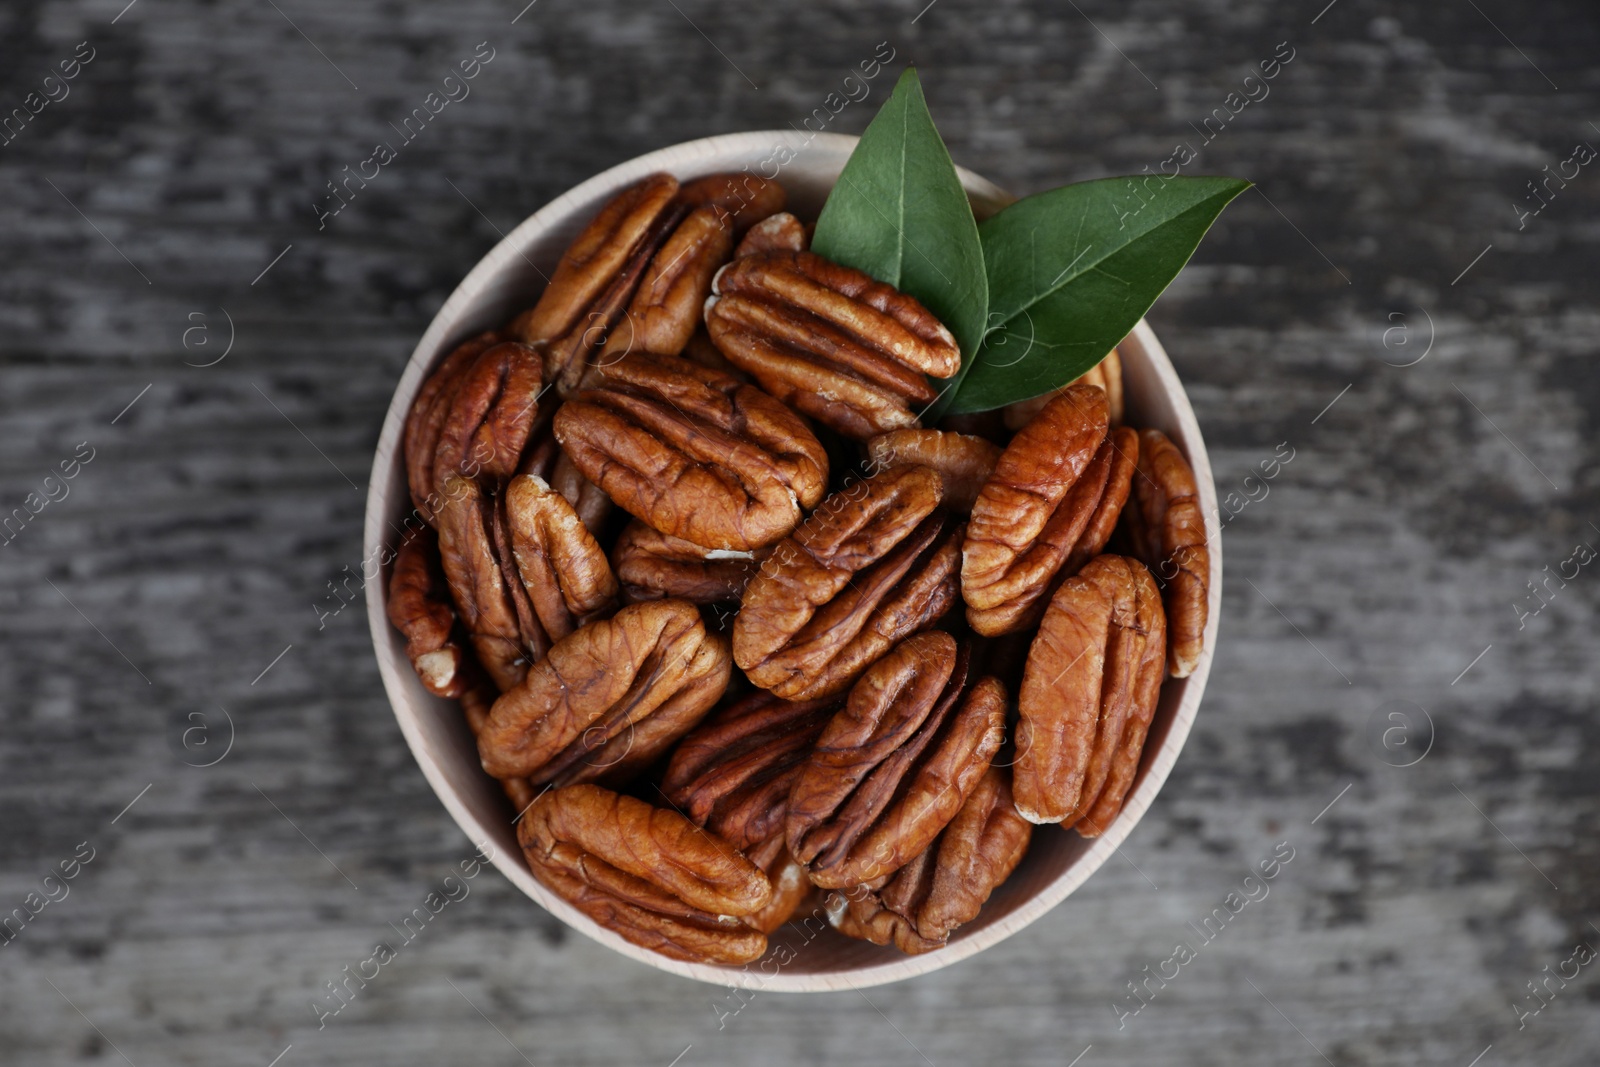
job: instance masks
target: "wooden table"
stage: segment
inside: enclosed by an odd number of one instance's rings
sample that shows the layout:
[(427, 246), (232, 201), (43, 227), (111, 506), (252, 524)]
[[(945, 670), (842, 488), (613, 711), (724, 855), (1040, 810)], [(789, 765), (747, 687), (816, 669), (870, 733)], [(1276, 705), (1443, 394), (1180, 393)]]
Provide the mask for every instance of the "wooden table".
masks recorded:
[[(1592, 1064), (1600, 1031), (1591, 967), (1533, 1001), (1527, 987), (1599, 942), (1595, 685), (1600, 563), (1573, 565), (1537, 599), (1528, 587), (1600, 539), (1596, 167), (1528, 191), (1600, 135), (1593, 5), (1425, 4), (938, 3), (826, 5), (568, 3), (179, 3), (10, 4), (0, 18), (0, 108), (43, 106), (1, 145), (1, 512), (44, 501), (1, 547), (0, 912), (55, 895), (0, 953), (0, 1060), (16, 1064), (785, 1063), (1252, 1064)], [(719, 990), (652, 972), (572, 935), (493, 874), (479, 877), (320, 1029), (312, 1003), (383, 942), (470, 849), (410, 760), (376, 677), (358, 593), (363, 492), (380, 419), (413, 342), (460, 276), (514, 223), (583, 177), (644, 150), (716, 132), (797, 125), (882, 43), (918, 65), (955, 159), (1020, 192), (1159, 165), (1182, 140), (1201, 150), (1193, 170), (1254, 178), (1150, 317), (1185, 378), (1225, 494), (1281, 448), (1294, 458), (1229, 524), (1222, 638), (1205, 708), (1174, 776), (1119, 858), (1027, 934), (939, 975), (864, 993), (730, 1000)], [(1270, 890), (1204, 944), (1196, 927), (1280, 843), (1294, 855)], [(469, 90), (405, 141), (398, 126), (476, 48), (483, 63)], [(328, 183), (356, 170), (381, 140), (401, 150), (324, 228)], [(1196, 955), (1134, 1015), (1126, 983), (1160, 970), (1182, 940)], [(888, 90), (892, 71), (829, 126), (858, 133)], [(1231, 115), (1226, 98), (1276, 55), (1268, 94)]]

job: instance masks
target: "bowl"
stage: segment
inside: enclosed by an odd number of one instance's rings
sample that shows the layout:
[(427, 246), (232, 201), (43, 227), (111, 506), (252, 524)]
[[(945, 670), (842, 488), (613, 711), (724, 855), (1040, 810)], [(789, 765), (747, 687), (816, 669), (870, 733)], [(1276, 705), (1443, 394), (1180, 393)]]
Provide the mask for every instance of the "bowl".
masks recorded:
[[(457, 703), (432, 696), (421, 686), (405, 654), (403, 638), (386, 620), (387, 580), (366, 584), (368, 615), (381, 676), (403, 734), (432, 788), (472, 842), (491, 845), (494, 865), (516, 886), (571, 927), (626, 956), (665, 971), (719, 985), (785, 991), (829, 991), (867, 987), (913, 977), (955, 964), (1018, 932), (1062, 902), (1117, 850), (1153, 802), (1184, 744), (1202, 697), (1216, 641), (1221, 593), (1221, 551), (1214, 539), (1211, 548), (1210, 603), (1203, 655), (1189, 678), (1165, 681), (1139, 770), (1121, 813), (1103, 836), (1092, 840), (1051, 827), (1040, 827), (1022, 864), (989, 900), (978, 918), (955, 932), (946, 948), (917, 956), (843, 937), (815, 920), (774, 933), (767, 957), (742, 969), (666, 959), (606, 930), (536, 882), (522, 858), (504, 793), (481, 769), (475, 743)], [(789, 193), (791, 210), (803, 218), (815, 217), (858, 139), (846, 135), (766, 131), (716, 136), (653, 151), (598, 174), (546, 205), (504, 238), (472, 269), (439, 311), (418, 343), (394, 393), (376, 449), (368, 495), (363, 540), (364, 558), (376, 558), (411, 507), (401, 450), (404, 420), (425, 376), (458, 341), (501, 324), (532, 302), (568, 244), (612, 194), (649, 173), (667, 170), (682, 179), (747, 168), (766, 176), (792, 152), (776, 176)], [(1161, 429), (1182, 449), (1194, 470), (1204, 513), (1214, 524), (1218, 504), (1204, 442), (1180, 381), (1152, 330), (1142, 320), (1121, 346), (1128, 425)], [(987, 180), (961, 169), (961, 179), (981, 219), (1013, 199)]]

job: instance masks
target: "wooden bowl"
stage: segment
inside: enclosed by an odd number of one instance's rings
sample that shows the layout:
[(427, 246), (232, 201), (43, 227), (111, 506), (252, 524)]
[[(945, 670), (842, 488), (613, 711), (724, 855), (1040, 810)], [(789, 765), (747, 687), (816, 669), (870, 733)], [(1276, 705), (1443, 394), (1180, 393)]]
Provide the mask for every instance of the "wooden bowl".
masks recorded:
[[(1222, 552), (1214, 539), (1211, 546), (1210, 608), (1203, 656), (1187, 680), (1166, 680), (1133, 787), (1122, 812), (1105, 834), (1091, 841), (1049, 825), (1038, 828), (1025, 860), (973, 921), (956, 932), (944, 949), (916, 957), (838, 935), (818, 921), (773, 934), (767, 958), (742, 969), (678, 962), (637, 947), (593, 922), (536, 882), (523, 861), (501, 787), (482, 771), (473, 737), (457, 704), (426, 693), (404, 654), (404, 641), (386, 620), (386, 580), (366, 584), (369, 620), (381, 675), (399, 724), (429, 783), (472, 842), (492, 845), (494, 865), (532, 899), (577, 930), (632, 959), (672, 973), (722, 985), (789, 991), (832, 991), (889, 983), (949, 966), (1018, 932), (1056, 906), (1112, 856), (1156, 797), (1189, 734), (1207, 680), (1218, 630)], [(683, 180), (714, 172), (746, 169), (772, 177), (774, 165), (794, 154), (777, 174), (797, 215), (814, 218), (856, 143), (856, 137), (822, 133), (808, 138), (793, 131), (766, 131), (713, 137), (668, 147), (620, 164), (580, 184), (527, 219), (476, 265), (441, 308), (413, 352), (391, 402), (376, 450), (365, 515), (364, 557), (375, 558), (411, 509), (401, 449), (404, 419), (427, 373), (458, 341), (502, 324), (535, 300), (567, 244), (615, 191), (654, 171), (669, 171)], [(1213, 523), (1218, 512), (1211, 470), (1198, 425), (1174, 369), (1150, 328), (1142, 320), (1121, 348), (1128, 424), (1160, 429), (1176, 442), (1194, 469), (1204, 512)], [(981, 219), (1013, 199), (990, 182), (963, 169), (960, 176)]]

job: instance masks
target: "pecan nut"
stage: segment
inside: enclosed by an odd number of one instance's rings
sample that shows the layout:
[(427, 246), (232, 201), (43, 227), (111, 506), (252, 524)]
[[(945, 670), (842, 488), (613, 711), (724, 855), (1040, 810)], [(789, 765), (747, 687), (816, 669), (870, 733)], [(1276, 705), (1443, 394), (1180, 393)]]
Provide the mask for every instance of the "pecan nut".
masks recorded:
[(615, 572), (630, 600), (639, 601), (665, 597), (680, 597), (701, 605), (738, 600), (757, 565), (758, 553), (707, 549), (687, 541), (664, 534), (635, 519), (621, 532), (612, 550), (612, 561)]
[(830, 496), (791, 536), (777, 545), (747, 586), (733, 630), (734, 659), (754, 684), (786, 699), (800, 700), (840, 693), (898, 640), (932, 626), (957, 603), (958, 552), (964, 528), (942, 509), (942, 477), (928, 467), (894, 467)]
[(481, 353), (500, 343), (502, 337), (491, 331), (470, 338), (453, 349), (421, 386), (409, 412), (405, 427), (403, 447), (408, 483), (414, 506), (423, 520), (431, 524), (438, 505), (433, 473), (436, 450), (462, 373)]
[[(467, 680), (459, 701), (470, 730), (475, 738), (481, 732), (499, 692), (480, 670), (470, 670), (467, 676)], [(523, 813), (535, 798), (535, 793), (525, 778), (506, 778), (499, 781), (517, 813)]]
[(1004, 427), (1013, 432), (1027, 425), (1048, 402), (1061, 391), (1074, 385), (1085, 384), (1099, 386), (1107, 395), (1109, 422), (1112, 427), (1122, 426), (1124, 414), (1124, 397), (1121, 360), (1117, 349), (1113, 348), (1101, 361), (1080, 376), (1061, 388), (1037, 397), (1007, 405), (1002, 411)]
[(566, 250), (537, 304), (514, 319), (508, 331), (520, 340), (543, 350), (544, 381), (569, 389), (581, 373), (586, 353), (600, 346), (617, 318), (623, 313), (653, 253), (682, 209), (673, 207), (680, 183), (669, 174), (652, 174), (612, 198)]
[(726, 639), (707, 633), (696, 606), (683, 600), (659, 600), (622, 608), (612, 619), (593, 622), (554, 644), (528, 671), (524, 683), (500, 696), (478, 741), (484, 769), (494, 777), (527, 777), (536, 785), (623, 780), (661, 755), (708, 712), (727, 687), (731, 667)]
[(603, 349), (595, 361), (603, 365), (635, 350), (675, 356), (681, 353), (700, 322), (702, 306), (709, 293), (713, 274), (730, 258), (733, 236), (728, 224), (719, 215), (719, 208), (707, 205), (693, 210), (675, 229), (652, 258), (622, 318), (608, 331)]
[(978, 633), (991, 637), (1024, 629), (1037, 621), (1059, 580), (1104, 546), (1125, 501), (1137, 452), (1132, 431), (1108, 435), (1105, 395), (1099, 388), (1079, 385), (1057, 394), (1007, 447), (974, 504), (963, 549), (962, 588), (969, 622)]
[(541, 387), (541, 370), (538, 352), (518, 342), (503, 342), (486, 349), (461, 371), (437, 442), (433, 464), (433, 482), (437, 488), (448, 474), (485, 479), (496, 485), (515, 472), (533, 428)]
[(834, 893), (828, 900), (830, 921), (841, 933), (881, 945), (892, 943), (907, 954), (918, 954), (943, 947), (956, 927), (975, 919), (994, 890), (1007, 879), (1020, 862), (1030, 841), (1033, 826), (1016, 813), (1009, 778), (998, 768), (990, 767), (956, 816), (929, 848), (891, 877), (881, 889), (860, 886)]
[(1167, 670), (1173, 678), (1185, 678), (1194, 670), (1202, 653), (1209, 608), (1210, 552), (1193, 471), (1174, 443), (1158, 430), (1148, 429), (1142, 432), (1137, 474), (1132, 484), (1136, 506), (1126, 510), (1135, 551), (1162, 583), (1169, 634)]
[(802, 419), (759, 389), (677, 357), (634, 352), (609, 365), (596, 368), (589, 387), (569, 400), (555, 416), (554, 434), (579, 470), (620, 506), (659, 531), (713, 549), (752, 551), (781, 539), (822, 496), (827, 478), (827, 455)]
[(733, 255), (737, 258), (762, 252), (783, 251), (799, 252), (808, 250), (809, 242), (805, 226), (791, 213), (781, 212), (772, 215), (751, 227), (740, 242)]
[(850, 692), (844, 707), (826, 726), (791, 790), (784, 833), (792, 856), (808, 868), (813, 883), (824, 889), (864, 884), (895, 872), (923, 852), (952, 820), (977, 785), (1002, 741), (1006, 700), (1003, 684), (991, 676), (968, 686), (969, 649), (944, 632), (933, 631), (908, 638), (866, 671)]
[(794, 860), (787, 849), (781, 830), (771, 838), (747, 851), (748, 858), (766, 874), (772, 887), (772, 898), (768, 905), (746, 918), (745, 923), (769, 935), (782, 926), (816, 897), (816, 891), (804, 867)]
[(459, 697), (465, 689), (464, 651), (453, 639), (455, 618), (440, 563), (437, 536), (425, 528), (401, 544), (394, 559), (386, 610), (388, 619), (407, 639), (407, 655), (424, 686), (435, 695), (448, 698)]
[(705, 314), (708, 333), (721, 351), (773, 395), (843, 434), (861, 439), (894, 429), (918, 424), (910, 406), (928, 404), (938, 396), (923, 375), (948, 379), (960, 366), (960, 350), (949, 330), (913, 298), (858, 271), (805, 252), (771, 251), (736, 258), (717, 274)]
[(1135, 559), (1102, 554), (1062, 584), (1050, 602), (1027, 658), (1019, 698), (1014, 787), (1017, 810), (1029, 822), (1078, 825), (1085, 837), (1098, 834), (1115, 814), (1132, 779), (1159, 696), (1166, 645), (1166, 623), (1159, 591), (1148, 570)]
[(585, 478), (561, 448), (546, 424), (536, 444), (531, 444), (517, 473), (538, 476), (561, 494), (574, 509), (589, 532), (596, 537), (602, 536), (613, 506), (608, 496)]
[(662, 782), (662, 791), (688, 818), (745, 851), (783, 832), (790, 790), (820, 733), (837, 709), (837, 700), (788, 702), (760, 690), (724, 708), (683, 738), (675, 750)]
[(538, 476), (522, 475), (512, 480), (503, 493), (512, 554), (520, 582), (527, 593), (541, 629), (551, 641), (559, 640), (614, 605), (619, 587), (604, 553), (570, 502)]
[(979, 436), (931, 429), (904, 428), (876, 436), (868, 441), (869, 456), (876, 470), (902, 464), (927, 466), (939, 471), (944, 478), (945, 504), (953, 510), (966, 514), (970, 512), (984, 484), (989, 480), (1002, 453), (999, 446)]
[(728, 964), (746, 963), (759, 958), (766, 949), (766, 936), (743, 920), (768, 906), (773, 890), (764, 872), (735, 850), (674, 812), (596, 786), (579, 784), (550, 791), (536, 801), (518, 825), (518, 841), (537, 880), (600, 925), (634, 943), (675, 959)]
[(438, 488), (440, 502), (436, 515), (441, 563), (460, 618), (478, 658), (497, 687), (503, 691), (516, 687), (524, 678), (531, 655), (525, 644), (526, 633), (512, 594), (517, 584), (508, 581), (494, 537), (494, 498), (486, 496), (475, 481), (447, 471)]

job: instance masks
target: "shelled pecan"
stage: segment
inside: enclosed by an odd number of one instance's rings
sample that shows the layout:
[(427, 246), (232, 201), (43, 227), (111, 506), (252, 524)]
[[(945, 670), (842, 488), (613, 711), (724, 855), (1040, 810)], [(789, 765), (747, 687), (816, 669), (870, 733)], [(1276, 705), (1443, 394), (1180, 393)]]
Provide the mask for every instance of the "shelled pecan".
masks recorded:
[(500, 343), (501, 335), (489, 330), (468, 339), (452, 350), (422, 384), (407, 416), (402, 449), (406, 466), (408, 486), (414, 506), (421, 517), (431, 525), (438, 503), (433, 473), (439, 439), (462, 372), (484, 351)]
[(677, 357), (633, 353), (592, 372), (592, 385), (570, 399), (555, 416), (554, 434), (580, 471), (620, 506), (659, 531), (713, 549), (752, 551), (783, 538), (822, 496), (827, 478), (827, 455), (815, 436), (798, 416), (759, 389)]
[(730, 964), (747, 963), (764, 954), (767, 937), (744, 920), (761, 912), (772, 900), (772, 888), (765, 873), (737, 851), (672, 811), (595, 786), (579, 784), (553, 790), (538, 798), (518, 825), (518, 840), (536, 879), (603, 927), (634, 943), (675, 959)]
[(1003, 450), (992, 442), (973, 435), (931, 429), (905, 428), (879, 435), (868, 440), (868, 453), (874, 469), (880, 470), (896, 464), (922, 465), (938, 470), (944, 478), (945, 504), (953, 510), (963, 514), (970, 513), (981, 489), (991, 476)]
[(707, 633), (696, 606), (684, 600), (659, 600), (621, 608), (613, 618), (592, 622), (557, 642), (528, 672), (525, 681), (499, 698), (478, 743), (484, 769), (494, 777), (528, 777), (535, 785), (622, 780), (651, 762), (698, 722), (721, 696), (731, 676), (727, 640)]
[(717, 273), (704, 315), (711, 339), (731, 362), (750, 373), (766, 391), (843, 434), (862, 439), (896, 428), (918, 425), (911, 406), (931, 403), (938, 395), (923, 375), (947, 379), (959, 369), (961, 354), (952, 334), (915, 299), (856, 270), (828, 261), (809, 252), (769, 251), (738, 257)]
[[(481, 671), (469, 668), (465, 673), (465, 683), (459, 701), (465, 718), (474, 738), (481, 732), (499, 692)], [(503, 790), (517, 813), (523, 813), (535, 798), (535, 792), (525, 778), (505, 778), (499, 780)]]
[(512, 480), (504, 491), (504, 503), (516, 573), (527, 592), (540, 627), (551, 642), (562, 639), (590, 619), (614, 606), (619, 587), (604, 553), (571, 504), (540, 477), (523, 474)]
[(1069, 560), (1079, 562), (1102, 549), (1125, 500), (1137, 452), (1132, 431), (1107, 435), (1105, 392), (1095, 387), (1078, 385), (1058, 393), (1008, 445), (974, 503), (963, 550), (962, 587), (969, 622), (981, 635), (992, 636), (1017, 631), (1036, 623), (1060, 577), (1070, 573)]
[(934, 631), (910, 637), (868, 669), (851, 690), (844, 706), (825, 727), (791, 790), (785, 832), (791, 854), (808, 868), (813, 883), (825, 889), (865, 884), (895, 872), (923, 852), (953, 819), (982, 776), (1002, 741), (1006, 701), (1003, 685), (990, 676), (968, 685), (969, 650), (946, 633)]
[(1137, 473), (1132, 482), (1136, 507), (1125, 509), (1136, 552), (1162, 583), (1169, 632), (1168, 673), (1175, 678), (1185, 678), (1194, 670), (1202, 653), (1209, 608), (1210, 551), (1193, 471), (1174, 443), (1158, 430), (1142, 430)]
[(899, 639), (932, 626), (958, 601), (956, 570), (963, 526), (942, 508), (943, 482), (938, 472), (926, 467), (894, 467), (832, 495), (789, 537), (778, 544), (747, 585), (733, 631), (734, 658), (753, 683), (785, 699), (802, 700), (840, 693)]
[(537, 476), (542, 479), (567, 500), (591, 534), (599, 538), (603, 532), (608, 518), (613, 512), (613, 506), (606, 494), (584, 477), (556, 441), (548, 423), (540, 430), (538, 441), (529, 444), (517, 474)]
[(460, 696), (464, 690), (464, 651), (454, 640), (455, 613), (449, 602), (449, 593), (440, 564), (437, 538), (433, 531), (424, 529), (401, 543), (393, 562), (386, 609), (388, 619), (407, 639), (407, 655), (424, 686), (435, 695), (448, 698)]
[(461, 370), (437, 441), (433, 467), (433, 481), (436, 488), (449, 473), (486, 481), (496, 486), (516, 470), (534, 426), (541, 386), (540, 358), (536, 350), (517, 342), (502, 342), (486, 349)]
[(805, 226), (793, 215), (786, 212), (771, 215), (751, 227), (734, 251), (735, 259), (762, 252), (783, 251), (806, 251), (809, 243)]
[(653, 255), (624, 314), (607, 333), (601, 353), (594, 360), (602, 365), (632, 351), (679, 355), (700, 322), (702, 306), (709, 293), (713, 274), (730, 258), (734, 235), (720, 214), (721, 208), (707, 205), (690, 212)]
[(985, 902), (1021, 861), (1031, 839), (1032, 825), (1017, 815), (1007, 774), (990, 766), (953, 820), (930, 847), (893, 875), (883, 887), (857, 886), (828, 896), (829, 919), (841, 933), (882, 945), (891, 943), (907, 954), (918, 954), (944, 947), (955, 928), (976, 918)]
[(494, 538), (493, 498), (485, 495), (476, 481), (448, 472), (439, 484), (440, 506), (436, 514), (441, 564), (460, 618), (478, 658), (498, 688), (505, 691), (521, 683), (535, 650), (529, 650), (518, 612), (512, 600), (513, 586), (508, 582)]
[(1166, 623), (1159, 591), (1148, 570), (1135, 559), (1102, 554), (1064, 582), (1052, 598), (1029, 653), (1020, 693), (1013, 785), (1018, 812), (1032, 823), (1060, 822), (1089, 836), (1099, 833), (1116, 813), (1133, 775), (1159, 695), (1166, 644)]
[(665, 597), (680, 597), (702, 605), (738, 600), (746, 584), (757, 568), (757, 553), (706, 549), (687, 541), (664, 534), (635, 519), (619, 535), (612, 551), (612, 565), (626, 595), (632, 602)]
[(707, 828), (743, 851), (783, 832), (790, 790), (820, 733), (838, 707), (839, 701), (826, 699), (790, 703), (758, 690), (721, 710), (682, 739), (675, 750), (662, 782), (662, 791), (689, 819)]

